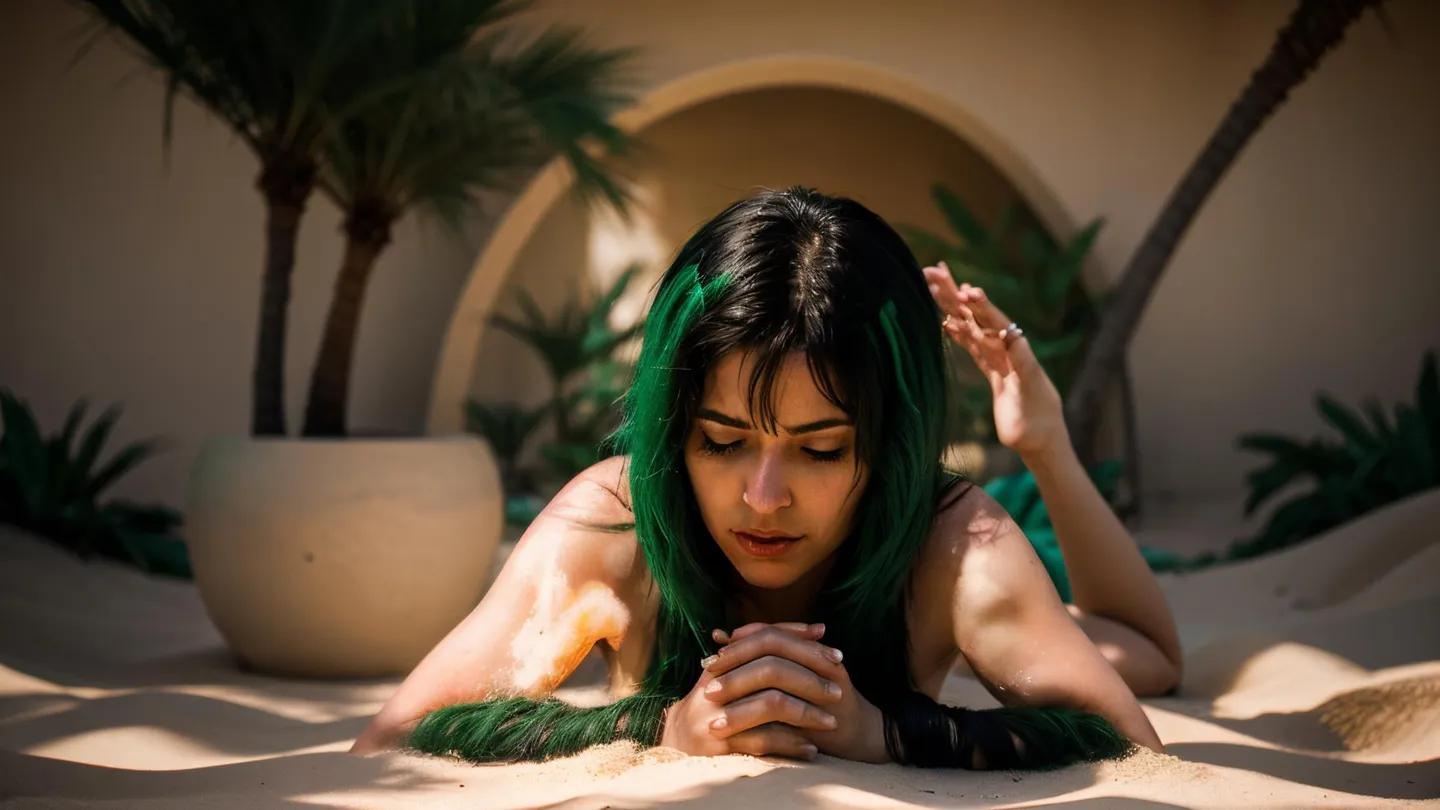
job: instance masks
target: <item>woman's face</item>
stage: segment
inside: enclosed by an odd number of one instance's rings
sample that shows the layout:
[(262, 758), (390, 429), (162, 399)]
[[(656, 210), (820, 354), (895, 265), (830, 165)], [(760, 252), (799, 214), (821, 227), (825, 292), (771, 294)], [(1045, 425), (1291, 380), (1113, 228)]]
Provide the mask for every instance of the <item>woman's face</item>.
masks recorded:
[(762, 431), (749, 411), (747, 394), (751, 371), (749, 356), (733, 350), (711, 369), (685, 448), (686, 467), (707, 529), (742, 577), (750, 584), (764, 588), (786, 588), (827, 560), (847, 535), (856, 506), (869, 475), (863, 470), (857, 483), (856, 436), (852, 418), (826, 399), (812, 378), (803, 353), (788, 356), (775, 382), (776, 435)]

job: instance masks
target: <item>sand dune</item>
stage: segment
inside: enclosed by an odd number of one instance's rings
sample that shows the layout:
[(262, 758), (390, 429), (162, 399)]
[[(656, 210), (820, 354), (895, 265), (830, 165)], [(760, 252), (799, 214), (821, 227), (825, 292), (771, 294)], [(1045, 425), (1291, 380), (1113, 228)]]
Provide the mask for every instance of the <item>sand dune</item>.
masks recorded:
[[(478, 768), (436, 759), (390, 754), (361, 759), (343, 753), (396, 681), (328, 683), (270, 679), (234, 668), (190, 585), (153, 580), (109, 564), (81, 564), (34, 539), (0, 528), (0, 808), (314, 808), (432, 808), (775, 807), (786, 808), (1085, 807), (1376, 807), (1429, 805), (1440, 793), (1440, 523), (1440, 492), (1431, 492), (1384, 509), (1293, 550), (1243, 564), (1163, 581), (1175, 604), (1187, 651), (1187, 675), (1179, 696), (1144, 701), (1170, 755), (1144, 753), (1125, 761), (1043, 774), (932, 772), (832, 760), (798, 765), (741, 756), (707, 759), (616, 744), (547, 764)], [(944, 699), (969, 705), (995, 705), (977, 682), (956, 674), (946, 685)], [(585, 680), (564, 690), (577, 703), (599, 700), (597, 686)]]

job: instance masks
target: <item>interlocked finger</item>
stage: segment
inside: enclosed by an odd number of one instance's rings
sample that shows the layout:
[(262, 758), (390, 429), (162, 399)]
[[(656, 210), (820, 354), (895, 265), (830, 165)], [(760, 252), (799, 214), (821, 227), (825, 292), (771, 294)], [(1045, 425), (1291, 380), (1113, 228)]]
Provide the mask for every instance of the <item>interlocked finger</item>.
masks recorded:
[(817, 705), (839, 703), (843, 694), (841, 685), (821, 676), (809, 668), (778, 656), (765, 656), (737, 668), (714, 680), (705, 688), (705, 695), (709, 700), (719, 703), (729, 703), (766, 689), (776, 689)]
[(778, 724), (769, 724), (734, 735), (727, 740), (730, 750), (734, 753), (748, 754), (754, 756), (781, 756), (805, 760), (813, 760), (818, 752), (818, 748), (792, 727)]
[(836, 718), (828, 712), (806, 701), (776, 689), (767, 689), (728, 704), (723, 708), (723, 714), (710, 724), (711, 734), (721, 739), (771, 723), (782, 723), (796, 728), (826, 731), (836, 729), (837, 723)]

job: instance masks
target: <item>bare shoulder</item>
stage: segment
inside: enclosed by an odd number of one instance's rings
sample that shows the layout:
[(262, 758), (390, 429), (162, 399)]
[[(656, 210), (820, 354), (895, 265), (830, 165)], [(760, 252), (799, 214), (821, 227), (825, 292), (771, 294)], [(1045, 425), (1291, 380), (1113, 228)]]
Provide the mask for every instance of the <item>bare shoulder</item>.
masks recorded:
[(1006, 510), (979, 485), (965, 481), (963, 492), (947, 497), (937, 511), (928, 536), (920, 554), (920, 572), (944, 573), (949, 577), (956, 575), (969, 551), (999, 542), (1006, 532), (1019, 529)]
[(1004, 507), (978, 485), (970, 485), (965, 492), (937, 512), (930, 534), (919, 556), (915, 581), (917, 597), (924, 598), (926, 607), (937, 608), (951, 616), (954, 622), (948, 631), (952, 634), (969, 622), (985, 621), (1034, 601), (1032, 592), (1049, 584), (1048, 576), (1025, 535)]
[(516, 558), (529, 559), (566, 573), (570, 578), (613, 586), (618, 590), (634, 576), (637, 564), (643, 565), (633, 527), (633, 516), (629, 504), (627, 457), (613, 457), (604, 460), (579, 473), (553, 497), (520, 539), (515, 551)]

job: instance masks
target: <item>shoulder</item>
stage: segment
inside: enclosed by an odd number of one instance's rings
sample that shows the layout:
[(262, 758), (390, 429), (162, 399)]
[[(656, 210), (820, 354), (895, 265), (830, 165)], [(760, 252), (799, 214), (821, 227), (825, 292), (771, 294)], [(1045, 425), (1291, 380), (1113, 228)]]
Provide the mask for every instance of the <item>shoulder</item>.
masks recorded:
[(558, 492), (530, 525), (516, 546), (514, 557), (530, 561), (533, 565), (564, 573), (572, 583), (589, 582), (605, 584), (620, 592), (633, 580), (644, 563), (633, 529), (633, 515), (629, 507), (627, 457), (614, 457), (602, 461), (579, 473)]
[(598, 462), (575, 476), (552, 500), (545, 511), (574, 521), (602, 526), (624, 525), (634, 521), (630, 503), (628, 479), (628, 456), (615, 456)]
[(1039, 586), (1049, 587), (1049, 580), (1027, 537), (1005, 509), (980, 486), (972, 484), (938, 510), (929, 535), (919, 557), (916, 580), (917, 591), (928, 595), (927, 602), (940, 599), (957, 622), (982, 621), (1013, 611), (1033, 601), (1031, 592)]

